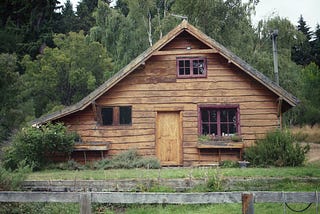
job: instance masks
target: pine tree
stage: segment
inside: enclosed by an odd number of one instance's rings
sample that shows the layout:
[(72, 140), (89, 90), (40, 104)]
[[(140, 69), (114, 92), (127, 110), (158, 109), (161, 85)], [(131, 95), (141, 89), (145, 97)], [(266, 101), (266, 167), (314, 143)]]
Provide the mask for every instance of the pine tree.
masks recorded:
[(312, 37), (312, 31), (310, 31), (310, 28), (306, 23), (301, 15), (299, 19), (297, 28), (299, 32), (301, 32), (305, 37), (305, 39), (299, 44), (292, 47), (292, 60), (296, 63), (300, 65), (306, 66), (307, 65), (313, 60), (312, 53), (312, 51), (310, 41)]

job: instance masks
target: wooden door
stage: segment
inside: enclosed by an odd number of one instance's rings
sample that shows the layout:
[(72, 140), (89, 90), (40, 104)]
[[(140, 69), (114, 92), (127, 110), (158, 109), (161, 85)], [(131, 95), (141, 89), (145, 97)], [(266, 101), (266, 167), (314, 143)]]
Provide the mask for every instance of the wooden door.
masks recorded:
[(182, 148), (181, 131), (180, 112), (157, 112), (157, 124), (156, 129), (157, 127), (156, 136), (156, 154), (160, 161), (162, 165), (178, 165), (182, 164)]

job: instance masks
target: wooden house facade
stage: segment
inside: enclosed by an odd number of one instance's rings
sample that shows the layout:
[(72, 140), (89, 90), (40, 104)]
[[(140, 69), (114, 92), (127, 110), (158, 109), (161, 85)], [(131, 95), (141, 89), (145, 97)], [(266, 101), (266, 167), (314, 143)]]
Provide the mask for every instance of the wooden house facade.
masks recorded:
[[(77, 132), (81, 137), (81, 143), (75, 146), (74, 158), (79, 160), (109, 157), (132, 148), (137, 149), (140, 154), (150, 156), (155, 156), (160, 160), (162, 165), (188, 166), (198, 164), (205, 164), (223, 160), (240, 160), (243, 147), (252, 145), (257, 138), (263, 135), (268, 131), (277, 127), (281, 124), (281, 114), (298, 103), (297, 99), (215, 41), (184, 20), (183, 22), (94, 91), (78, 103), (59, 111), (36, 120), (34, 124), (42, 124), (49, 121), (65, 123), (72, 130)], [(81, 152), (86, 153), (84, 158)]]

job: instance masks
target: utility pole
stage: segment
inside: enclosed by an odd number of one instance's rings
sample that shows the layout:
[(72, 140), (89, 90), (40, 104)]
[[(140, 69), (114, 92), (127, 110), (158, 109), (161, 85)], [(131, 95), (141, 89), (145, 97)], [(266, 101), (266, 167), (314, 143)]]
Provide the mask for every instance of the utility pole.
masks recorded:
[(273, 53), (274, 69), (275, 81), (277, 85), (279, 85), (279, 81), (278, 66), (278, 61), (277, 44), (276, 39), (278, 35), (278, 31), (276, 28), (271, 34), (272, 43), (273, 49)]

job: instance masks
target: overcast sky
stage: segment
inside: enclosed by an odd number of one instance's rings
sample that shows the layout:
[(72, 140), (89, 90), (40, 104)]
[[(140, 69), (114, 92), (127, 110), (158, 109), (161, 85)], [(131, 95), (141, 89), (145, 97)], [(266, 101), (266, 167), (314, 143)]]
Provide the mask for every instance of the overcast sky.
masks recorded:
[(256, 16), (253, 17), (253, 23), (256, 24), (259, 20), (263, 19), (267, 19), (276, 15), (278, 15), (281, 17), (289, 19), (292, 23), (296, 26), (299, 19), (300, 15), (302, 15), (308, 26), (315, 30), (316, 24), (320, 24), (320, 0), (260, 0), (260, 1), (256, 8)]
[[(252, 22), (256, 25), (259, 20), (263, 19), (267, 19), (274, 16), (279, 15), (280, 17), (287, 18), (296, 26), (300, 15), (302, 15), (308, 26), (314, 30), (317, 23), (320, 24), (320, 0), (261, 0), (256, 8), (256, 15), (251, 18), (253, 18)], [(71, 0), (72, 1), (74, 8), (79, 0)], [(67, 0), (60, 0), (61, 2), (65, 2)], [(247, 0), (242, 0), (245, 1)]]

